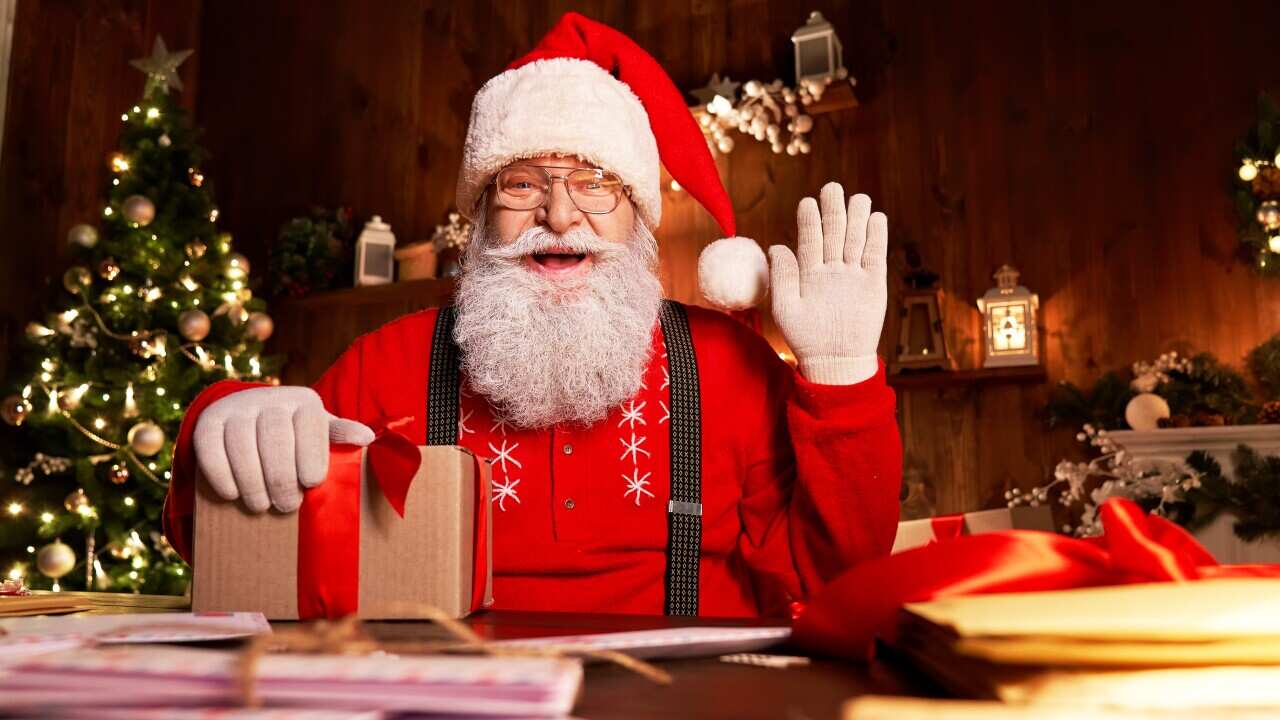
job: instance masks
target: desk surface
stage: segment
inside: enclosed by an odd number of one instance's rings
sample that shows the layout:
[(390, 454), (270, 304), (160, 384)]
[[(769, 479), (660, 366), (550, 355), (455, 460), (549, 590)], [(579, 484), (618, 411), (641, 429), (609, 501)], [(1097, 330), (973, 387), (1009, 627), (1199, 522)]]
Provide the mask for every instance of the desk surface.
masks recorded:
[[(789, 720), (821, 720), (838, 718), (840, 707), (845, 700), (862, 694), (923, 695), (934, 694), (927, 682), (897, 667), (878, 662), (869, 666), (815, 659), (810, 666), (779, 669), (724, 663), (715, 658), (655, 661), (674, 676), (674, 683), (663, 687), (629, 671), (609, 664), (587, 664), (583, 696), (574, 710), (577, 717), (605, 720), (612, 718), (717, 718)], [(492, 639), (562, 635), (706, 625), (760, 625), (752, 622), (611, 615), (540, 613), (488, 612), (477, 615), (467, 621), (479, 634)], [(379, 639), (413, 640), (439, 637), (439, 629), (426, 622), (369, 622), (366, 627)], [(792, 652), (784, 647), (764, 652)]]

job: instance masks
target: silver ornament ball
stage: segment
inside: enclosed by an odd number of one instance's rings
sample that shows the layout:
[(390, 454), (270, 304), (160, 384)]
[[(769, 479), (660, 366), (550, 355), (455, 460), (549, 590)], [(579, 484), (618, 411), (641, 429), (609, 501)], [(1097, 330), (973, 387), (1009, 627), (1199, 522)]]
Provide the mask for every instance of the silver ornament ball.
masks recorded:
[(201, 341), (208, 336), (211, 328), (211, 321), (207, 313), (198, 309), (191, 309), (181, 313), (178, 319), (178, 326), (180, 334), (188, 340), (195, 342)]
[(100, 238), (97, 230), (94, 226), (86, 224), (79, 224), (72, 227), (68, 233), (68, 241), (70, 244), (84, 248), (91, 248), (95, 246)]
[(163, 429), (151, 421), (145, 421), (132, 426), (127, 435), (127, 440), (131, 448), (140, 455), (149, 457), (159, 452), (163, 447), (166, 438)]
[(37, 568), (42, 574), (55, 580), (67, 574), (74, 568), (76, 561), (76, 555), (72, 548), (59, 540), (40, 548), (37, 554), (36, 561)]
[(246, 330), (249, 335), (260, 342), (266, 341), (272, 334), (274, 329), (274, 323), (272, 319), (268, 314), (261, 312), (254, 312), (249, 315), (247, 322)]
[(148, 198), (142, 195), (133, 195), (126, 198), (122, 206), (122, 212), (126, 220), (140, 226), (146, 226), (154, 219), (156, 210), (154, 203)]

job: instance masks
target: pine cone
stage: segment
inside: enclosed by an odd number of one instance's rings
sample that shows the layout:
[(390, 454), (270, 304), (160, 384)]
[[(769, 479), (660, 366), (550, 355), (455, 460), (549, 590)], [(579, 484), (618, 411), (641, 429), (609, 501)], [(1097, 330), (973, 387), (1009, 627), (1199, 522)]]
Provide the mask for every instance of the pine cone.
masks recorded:
[(1280, 400), (1275, 400), (1264, 403), (1260, 416), (1260, 422), (1264, 424), (1280, 424)]
[(1274, 167), (1266, 167), (1261, 170), (1251, 183), (1251, 188), (1255, 196), (1261, 199), (1268, 199), (1280, 196), (1280, 168)]

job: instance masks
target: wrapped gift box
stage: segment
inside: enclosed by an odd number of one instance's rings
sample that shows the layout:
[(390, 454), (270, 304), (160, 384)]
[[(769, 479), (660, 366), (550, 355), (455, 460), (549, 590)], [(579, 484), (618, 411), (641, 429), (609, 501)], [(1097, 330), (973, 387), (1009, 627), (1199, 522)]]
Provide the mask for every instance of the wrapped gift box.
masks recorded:
[(306, 492), (302, 508), (295, 513), (247, 513), (240, 502), (222, 501), (201, 480), (195, 508), (195, 553), (192, 605), (194, 611), (259, 611), (271, 619), (310, 619), (354, 614), (367, 619), (423, 618), (426, 605), (460, 618), (491, 601), (490, 466), (463, 449), (451, 446), (414, 447), (409, 441), (384, 442), (384, 434), (369, 448), (336, 445), (331, 454), (329, 474), (323, 484)]
[(954, 515), (939, 516), (918, 520), (899, 522), (892, 553), (896, 553), (963, 535), (1017, 529), (1055, 531), (1051, 510), (1047, 506), (1034, 507), (1025, 506), (979, 511)]

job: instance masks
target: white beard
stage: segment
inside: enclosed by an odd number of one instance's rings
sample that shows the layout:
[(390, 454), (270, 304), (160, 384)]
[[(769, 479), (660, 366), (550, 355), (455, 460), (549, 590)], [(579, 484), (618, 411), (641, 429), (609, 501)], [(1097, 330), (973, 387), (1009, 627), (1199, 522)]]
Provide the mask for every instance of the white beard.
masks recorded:
[[(541, 226), (531, 228), (507, 246), (486, 230), (483, 213), (476, 220), (456, 294), (455, 338), (461, 350), (462, 369), (470, 386), (484, 396), (506, 420), (522, 428), (542, 428), (569, 423), (585, 426), (603, 420), (611, 409), (637, 394), (648, 364), (663, 292), (656, 274), (657, 248), (653, 235), (638, 219), (628, 243), (609, 243), (586, 229), (558, 235)], [(580, 278), (564, 281), (542, 277), (527, 268), (524, 256), (555, 247), (592, 255), (593, 266)]]

